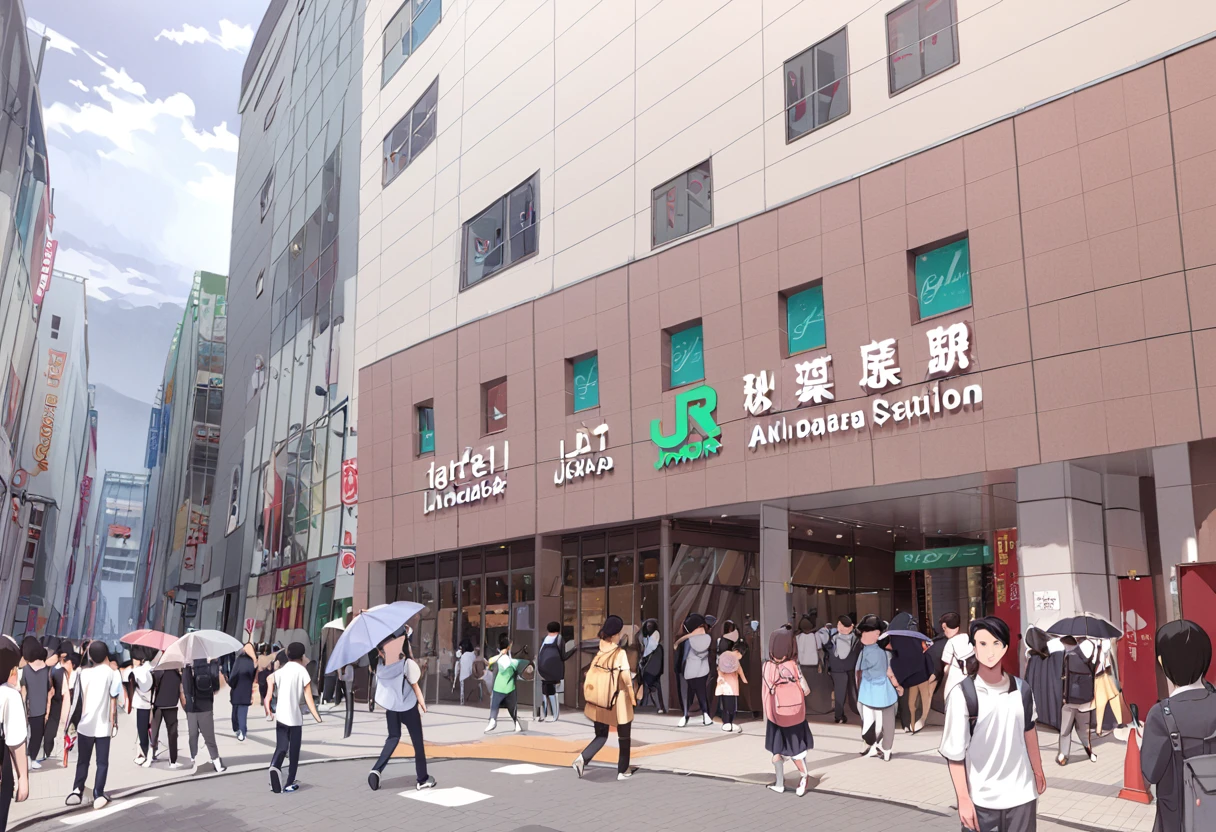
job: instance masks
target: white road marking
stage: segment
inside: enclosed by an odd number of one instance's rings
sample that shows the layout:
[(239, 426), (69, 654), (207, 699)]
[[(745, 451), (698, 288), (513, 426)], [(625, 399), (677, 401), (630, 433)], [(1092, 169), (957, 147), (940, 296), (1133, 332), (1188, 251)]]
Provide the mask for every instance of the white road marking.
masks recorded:
[(113, 802), (104, 809), (96, 810), (87, 810), (71, 814), (61, 819), (61, 823), (68, 825), (77, 825), (99, 820), (117, 813), (125, 809), (155, 800), (154, 796), (148, 796)]
[(444, 789), (432, 789), (419, 791), (411, 790), (399, 793), (403, 797), (450, 808), (464, 806), (488, 799), (492, 796), (462, 787), (452, 787)]
[(532, 764), (523, 763), (508, 765), (492, 770), (492, 773), (500, 773), (510, 775), (531, 775), (553, 771), (557, 769), (549, 767), (543, 767)]

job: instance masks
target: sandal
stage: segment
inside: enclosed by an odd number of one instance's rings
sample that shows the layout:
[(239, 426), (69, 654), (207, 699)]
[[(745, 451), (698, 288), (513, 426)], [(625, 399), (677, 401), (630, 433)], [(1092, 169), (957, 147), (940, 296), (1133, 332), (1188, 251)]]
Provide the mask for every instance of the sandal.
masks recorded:
[(76, 806), (81, 804), (82, 800), (82, 791), (72, 791), (65, 800), (65, 806)]

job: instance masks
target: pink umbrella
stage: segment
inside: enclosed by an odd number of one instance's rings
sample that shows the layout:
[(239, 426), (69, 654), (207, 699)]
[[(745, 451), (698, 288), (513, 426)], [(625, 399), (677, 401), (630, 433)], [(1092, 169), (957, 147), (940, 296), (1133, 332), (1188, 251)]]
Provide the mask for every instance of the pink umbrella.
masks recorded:
[(121, 642), (130, 646), (144, 646), (162, 652), (179, 639), (177, 637), (163, 632), (147, 629), (141, 629), (129, 633), (121, 638)]

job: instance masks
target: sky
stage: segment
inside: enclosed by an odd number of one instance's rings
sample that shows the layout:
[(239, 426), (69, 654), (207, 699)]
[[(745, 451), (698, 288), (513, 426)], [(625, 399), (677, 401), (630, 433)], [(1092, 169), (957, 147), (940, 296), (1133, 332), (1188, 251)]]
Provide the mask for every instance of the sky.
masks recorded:
[(238, 106), (242, 66), (268, 0), (208, 0), (204, 3), (173, 0), (25, 0), (34, 45), (44, 28), (50, 37), (40, 85), (48, 143), (55, 218), (53, 237), (59, 241), (56, 268), (87, 277), (91, 300), (124, 300), (136, 306), (185, 301), (196, 269), (227, 274), (239, 125)]

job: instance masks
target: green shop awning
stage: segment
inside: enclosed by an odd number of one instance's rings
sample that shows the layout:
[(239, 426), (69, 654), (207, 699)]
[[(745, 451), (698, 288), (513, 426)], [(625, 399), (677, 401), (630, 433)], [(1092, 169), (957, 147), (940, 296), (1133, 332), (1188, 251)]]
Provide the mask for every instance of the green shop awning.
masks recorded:
[(958, 546), (919, 550), (896, 550), (895, 572), (901, 572), (953, 567), (978, 566), (994, 562), (989, 545), (976, 543)]

